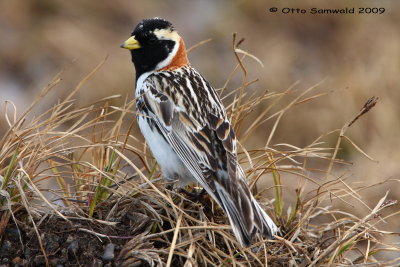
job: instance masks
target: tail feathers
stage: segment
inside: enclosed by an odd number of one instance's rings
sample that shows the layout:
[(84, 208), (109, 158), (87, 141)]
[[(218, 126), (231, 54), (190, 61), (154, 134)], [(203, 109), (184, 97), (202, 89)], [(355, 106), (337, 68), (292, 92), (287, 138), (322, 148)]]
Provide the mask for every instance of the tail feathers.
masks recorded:
[(216, 183), (216, 191), (213, 193), (216, 195), (216, 199), (224, 210), (228, 217), (235, 236), (241, 245), (246, 247), (251, 245), (257, 234), (261, 235), (262, 237), (272, 239), (274, 234), (276, 234), (279, 230), (278, 228), (272, 220), (261, 207), (251, 194), (246, 184), (245, 187), (239, 186), (238, 191), (230, 194), (220, 185)]
[(252, 197), (252, 199), (254, 207), (257, 211), (259, 217), (260, 225), (263, 226), (259, 230), (263, 237), (271, 239), (273, 238), (273, 236), (279, 232), (279, 229), (272, 220), (261, 207), (257, 201)]

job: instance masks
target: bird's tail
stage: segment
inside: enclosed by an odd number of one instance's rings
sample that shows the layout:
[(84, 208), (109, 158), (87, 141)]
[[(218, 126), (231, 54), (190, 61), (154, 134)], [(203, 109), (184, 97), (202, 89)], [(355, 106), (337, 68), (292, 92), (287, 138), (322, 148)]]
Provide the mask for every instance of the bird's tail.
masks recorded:
[(243, 179), (239, 179), (238, 184), (237, 191), (228, 193), (227, 188), (216, 183), (216, 192), (214, 192), (220, 205), (224, 210), (228, 217), (235, 236), (241, 245), (246, 247), (252, 244), (256, 235), (261, 235), (262, 237), (272, 239), (274, 234), (276, 234), (279, 230), (278, 228), (272, 220), (261, 207), (252, 195), (246, 183)]

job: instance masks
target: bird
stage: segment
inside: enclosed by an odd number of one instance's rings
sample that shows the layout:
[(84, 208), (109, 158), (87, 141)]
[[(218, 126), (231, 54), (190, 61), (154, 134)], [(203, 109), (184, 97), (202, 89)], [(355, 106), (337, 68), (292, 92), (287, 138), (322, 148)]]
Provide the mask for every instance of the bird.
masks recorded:
[(175, 28), (169, 21), (158, 17), (142, 20), (134, 29), (129, 39), (122, 43), (121, 47), (130, 50), (131, 56), (136, 72), (136, 89), (135, 93), (136, 103), (137, 120), (140, 130), (161, 170), (163, 178), (169, 181), (176, 181), (178, 187), (182, 188), (190, 184), (199, 184), (215, 201), (222, 209), (228, 217), (233, 233), (241, 246), (247, 247), (254, 243), (257, 236), (272, 239), (279, 230), (273, 221), (266, 213), (252, 195), (247, 183), (245, 174), (238, 162), (237, 153), (237, 141), (234, 129), (220, 98), (216, 91), (210, 84), (189, 62), (184, 41)]

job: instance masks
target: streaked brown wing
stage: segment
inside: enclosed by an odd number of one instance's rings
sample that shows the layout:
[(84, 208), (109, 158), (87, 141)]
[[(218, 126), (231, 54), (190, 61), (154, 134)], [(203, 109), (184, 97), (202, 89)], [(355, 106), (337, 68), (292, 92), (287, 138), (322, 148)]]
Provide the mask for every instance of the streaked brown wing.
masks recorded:
[[(223, 187), (232, 188), (229, 184), (236, 183), (230, 179), (236, 176), (236, 168), (237, 164), (235, 146), (235, 136), (231, 126), (220, 103), (202, 103), (208, 100), (200, 97), (197, 98), (197, 104), (204, 108), (196, 110), (195, 105), (190, 102), (188, 104), (187, 95), (191, 95), (187, 91), (185, 95), (179, 96), (185, 89), (182, 85), (179, 90), (175, 88), (176, 83), (168, 82), (170, 79), (164, 79), (161, 81), (157, 80), (147, 84), (149, 88), (143, 96), (144, 102), (149, 112), (148, 114), (158, 127), (165, 138), (180, 158), (202, 186), (214, 191), (211, 178), (218, 170), (227, 172), (226, 181), (222, 181)], [(186, 101), (178, 101), (181, 99), (186, 99)]]

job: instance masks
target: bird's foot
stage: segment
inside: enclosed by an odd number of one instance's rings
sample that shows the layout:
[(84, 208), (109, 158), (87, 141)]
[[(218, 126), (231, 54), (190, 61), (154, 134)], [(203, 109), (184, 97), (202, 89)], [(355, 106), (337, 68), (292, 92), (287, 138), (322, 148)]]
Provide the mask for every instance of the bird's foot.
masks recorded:
[(168, 184), (167, 186), (166, 184), (166, 189), (170, 191), (174, 190), (173, 189), (173, 184)]
[(183, 193), (188, 196), (188, 198), (192, 201), (198, 201), (202, 200), (203, 197), (206, 192), (207, 191), (203, 188), (200, 192), (195, 189), (191, 192), (190, 192), (183, 188), (182, 188), (178, 191), (181, 193)]

